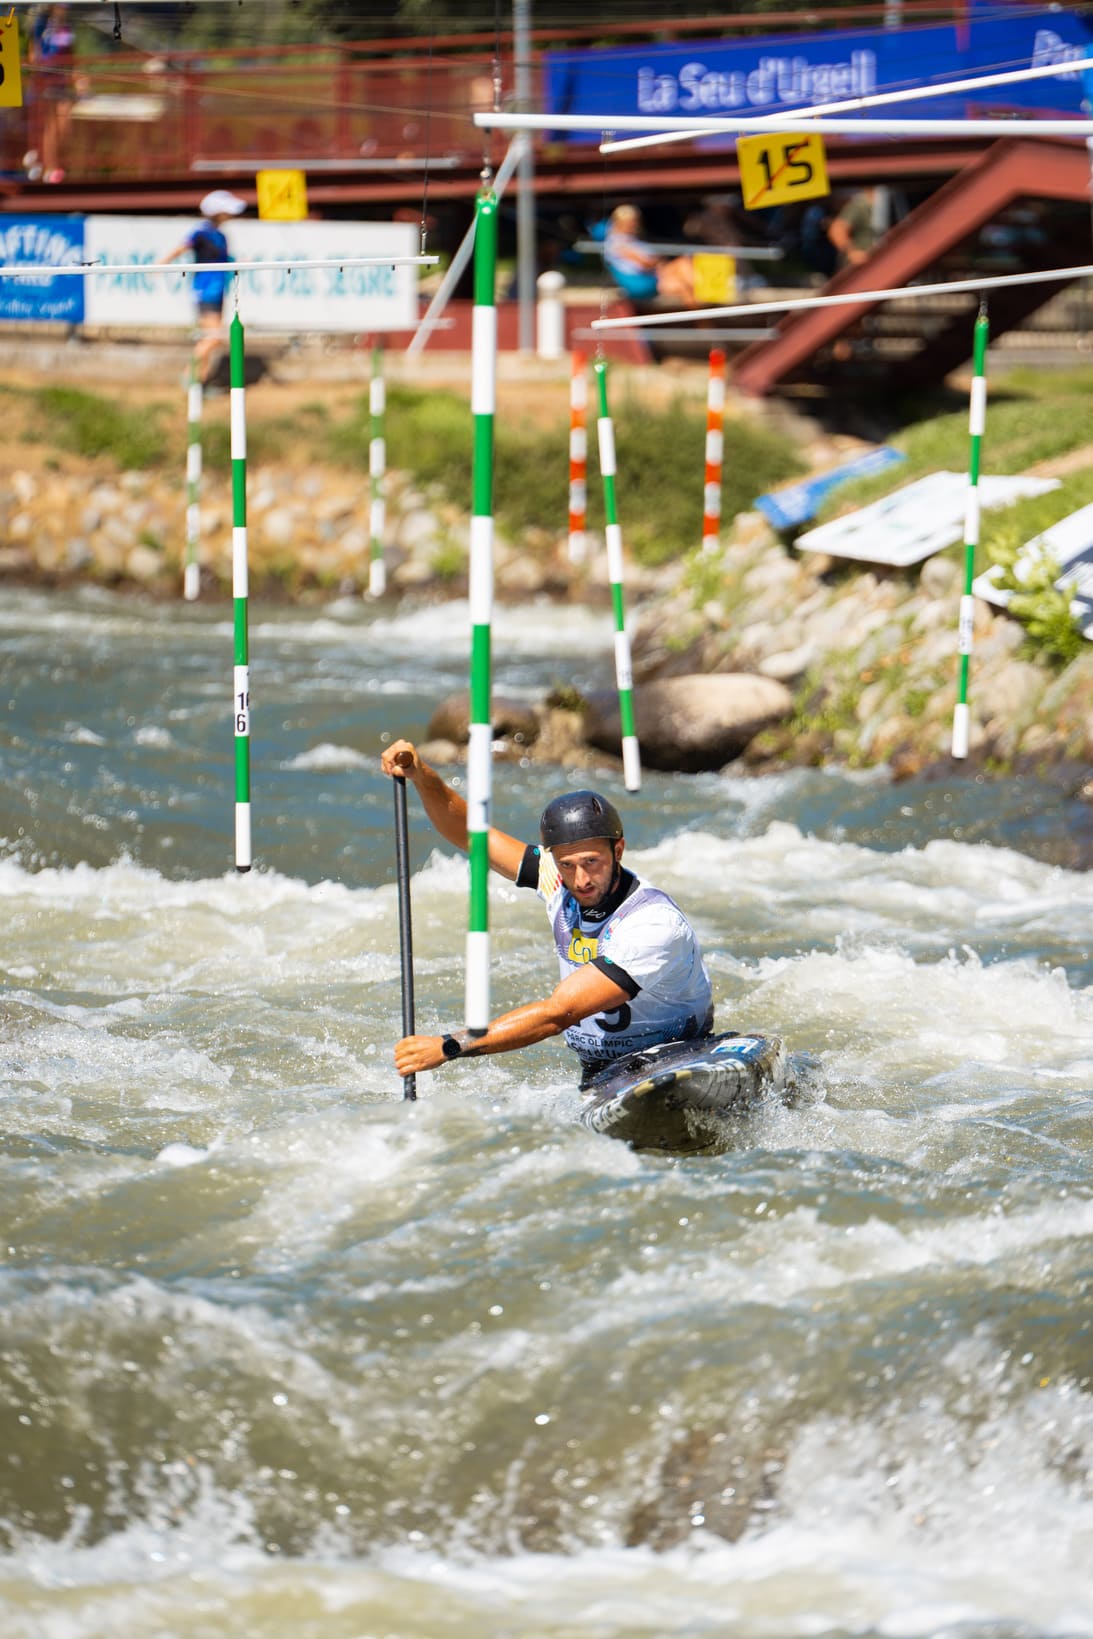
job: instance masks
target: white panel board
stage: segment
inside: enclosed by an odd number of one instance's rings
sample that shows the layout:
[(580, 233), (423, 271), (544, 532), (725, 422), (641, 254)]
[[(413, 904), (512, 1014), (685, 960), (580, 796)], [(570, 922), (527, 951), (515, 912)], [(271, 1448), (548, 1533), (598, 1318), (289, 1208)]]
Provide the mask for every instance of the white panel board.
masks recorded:
[[(244, 325), (258, 329), (303, 332), (366, 332), (413, 328), (418, 319), (418, 269), (414, 265), (245, 271), (239, 275), (239, 312)], [(418, 252), (418, 230), (410, 223), (313, 222), (283, 223), (236, 220), (226, 230), (234, 260), (284, 261), (359, 256), (413, 257)], [(87, 279), (85, 323), (123, 328), (192, 326), (195, 320), (191, 278), (183, 274), (179, 263), (165, 275), (142, 272), (94, 275)], [(197, 217), (91, 216), (85, 220), (85, 253), (88, 260), (123, 266), (148, 265), (175, 248), (196, 225)], [(230, 291), (225, 313), (233, 309)]]
[[(1075, 512), (1028, 541), (1019, 550), (1013, 567), (1017, 581), (1025, 581), (1038, 560), (1047, 556), (1058, 565), (1061, 572), (1054, 583), (1057, 588), (1071, 593), (1071, 611), (1087, 639), (1093, 640), (1093, 503)], [(997, 584), (1002, 572), (995, 566), (978, 577), (973, 584), (973, 592), (984, 600), (1006, 608), (1012, 593)]]
[[(967, 474), (940, 471), (915, 481), (871, 504), (799, 535), (794, 543), (797, 547), (855, 560), (898, 567), (908, 567), (962, 540), (968, 488)], [(980, 505), (984, 510), (1010, 504), (1022, 496), (1040, 494), (1057, 487), (1059, 480), (1004, 476), (981, 478), (978, 485)]]

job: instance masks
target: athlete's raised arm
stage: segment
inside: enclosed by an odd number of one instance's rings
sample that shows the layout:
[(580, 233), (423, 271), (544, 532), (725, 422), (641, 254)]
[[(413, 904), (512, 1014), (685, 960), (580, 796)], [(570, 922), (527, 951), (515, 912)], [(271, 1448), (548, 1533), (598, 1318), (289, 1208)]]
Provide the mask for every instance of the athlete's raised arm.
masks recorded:
[[(384, 749), (381, 759), (382, 772), (393, 778), (400, 776), (411, 782), (416, 788), (426, 814), (439, 835), (454, 846), (466, 852), (468, 847), (466, 802), (430, 765), (423, 761), (413, 743), (401, 738)], [(489, 861), (491, 869), (511, 881), (515, 880), (526, 850), (526, 844), (492, 827), (489, 833)]]

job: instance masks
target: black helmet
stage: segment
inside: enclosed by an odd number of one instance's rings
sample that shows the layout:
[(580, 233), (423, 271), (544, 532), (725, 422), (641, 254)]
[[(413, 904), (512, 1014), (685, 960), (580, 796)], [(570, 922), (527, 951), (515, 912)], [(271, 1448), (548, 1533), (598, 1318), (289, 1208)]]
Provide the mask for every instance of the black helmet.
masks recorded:
[(561, 844), (601, 838), (614, 842), (623, 838), (623, 823), (615, 807), (595, 791), (579, 790), (564, 794), (552, 800), (543, 811), (540, 821), (541, 844), (548, 849)]

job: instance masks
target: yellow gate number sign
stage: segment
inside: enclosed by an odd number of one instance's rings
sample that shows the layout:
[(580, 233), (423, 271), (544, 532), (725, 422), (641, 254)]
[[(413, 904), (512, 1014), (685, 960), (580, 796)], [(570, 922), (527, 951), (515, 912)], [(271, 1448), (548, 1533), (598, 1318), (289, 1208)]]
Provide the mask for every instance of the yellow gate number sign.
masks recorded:
[(730, 255), (696, 252), (693, 257), (694, 289), (695, 298), (697, 302), (721, 305), (734, 302), (736, 294), (736, 260)]
[(18, 22), (9, 6), (10, 15), (6, 19), (0, 15), (0, 107), (21, 107), (23, 103), (20, 62)]
[(826, 195), (830, 192), (822, 134), (779, 132), (737, 138), (736, 148), (744, 204), (747, 210), (797, 202)]
[(287, 221), (303, 220), (307, 215), (307, 197), (305, 172), (298, 170), (272, 169), (259, 171), (256, 175), (257, 201), (259, 218), (264, 220)]

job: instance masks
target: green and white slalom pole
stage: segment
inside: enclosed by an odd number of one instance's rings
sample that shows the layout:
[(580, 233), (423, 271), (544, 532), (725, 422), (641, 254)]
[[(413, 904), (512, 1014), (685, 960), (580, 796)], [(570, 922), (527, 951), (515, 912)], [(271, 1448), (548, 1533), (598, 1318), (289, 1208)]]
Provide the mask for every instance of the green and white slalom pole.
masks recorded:
[(960, 603), (958, 633), (959, 671), (958, 698), (954, 712), (951, 755), (959, 760), (967, 757), (969, 741), (968, 683), (974, 624), (974, 600), (972, 589), (975, 571), (975, 557), (979, 539), (980, 507), (978, 487), (982, 436), (984, 432), (987, 390), (985, 362), (989, 330), (986, 302), (982, 300), (975, 324), (973, 347), (973, 376), (971, 386), (969, 420), (970, 441), (969, 472), (965, 519), (965, 569), (964, 590)]
[(377, 342), (373, 347), (369, 398), (370, 416), (369, 468), (370, 478), (370, 543), (369, 596), (382, 597), (386, 589), (384, 542), (386, 526), (385, 481), (386, 459), (385, 430), (385, 383), (383, 371), (383, 346)]
[(616, 494), (616, 456), (613, 423), (609, 413), (607, 387), (607, 364), (599, 358), (593, 365), (598, 384), (599, 414), (597, 425), (599, 455), (604, 494), (606, 543), (610, 584), (615, 620), (615, 663), (620, 712), (624, 783), (628, 791), (639, 791), (641, 784), (640, 751), (635, 729), (632, 692), (633, 688), (630, 645), (625, 625), (623, 586), (623, 549), (621, 528), (618, 521)]
[(474, 295), (472, 345), (473, 483), (469, 578), (469, 605), (471, 632), (469, 740), (467, 774), (467, 824), (470, 873), (470, 895), (466, 958), (466, 1027), (471, 1036), (484, 1034), (489, 1022), (488, 840), (490, 825), (492, 774), (491, 661), (494, 523), (492, 515), (496, 388), (497, 316), (495, 293), (497, 250), (497, 197), (487, 186), (477, 197), (474, 254)]
[(250, 793), (250, 718), (248, 629), (248, 603), (249, 587), (246, 503), (246, 427), (244, 331), (237, 309), (230, 325), (230, 417), (233, 514), (234, 683), (233, 704), (235, 743), (235, 861), (237, 872), (249, 871), (252, 863)]
[(195, 353), (191, 357), (190, 373), (187, 392), (187, 420), (188, 428), (186, 474), (186, 547), (183, 586), (184, 599), (191, 601), (198, 599), (200, 585), (200, 495), (202, 475), (202, 454), (201, 427), (203, 408), (203, 391)]

